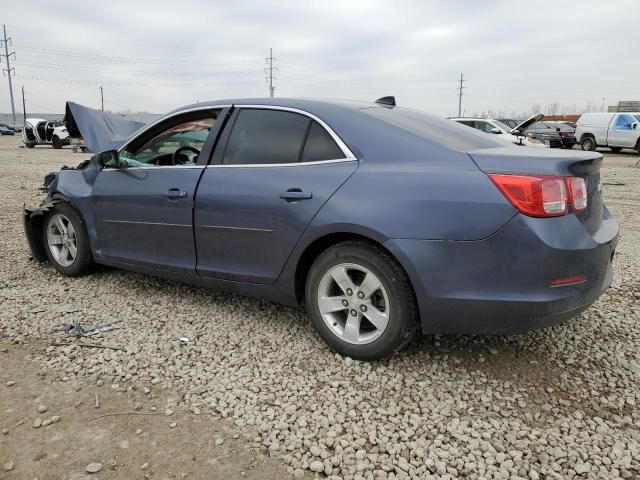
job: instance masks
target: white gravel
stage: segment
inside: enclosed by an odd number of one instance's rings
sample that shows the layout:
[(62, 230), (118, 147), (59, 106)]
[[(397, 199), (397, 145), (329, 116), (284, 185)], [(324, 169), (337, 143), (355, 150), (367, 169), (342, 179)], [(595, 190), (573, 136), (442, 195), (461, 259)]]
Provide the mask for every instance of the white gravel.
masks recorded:
[[(74, 165), (86, 156), (40, 148), (26, 151), (3, 137), (0, 147), (0, 197), (3, 204), (0, 269), (0, 336), (39, 348), (38, 362), (62, 381), (80, 377), (121, 390), (137, 389), (174, 400), (165, 412), (184, 410), (228, 418), (247, 439), (247, 446), (281, 458), (295, 478), (310, 472), (335, 479), (430, 478), (540, 479), (545, 478), (640, 478), (640, 200), (640, 169), (632, 168), (635, 156), (607, 155), (603, 175), (606, 201), (623, 226), (615, 263), (614, 286), (592, 308), (568, 324), (516, 337), (426, 337), (385, 362), (362, 363), (334, 355), (314, 332), (301, 311), (251, 299), (186, 286), (136, 274), (103, 268), (80, 280), (59, 277), (50, 266), (30, 263), (21, 230), (20, 215), (22, 204), (35, 205), (42, 196), (37, 190), (44, 174), (65, 164)], [(76, 347), (46, 347), (54, 337), (47, 330), (64, 322), (101, 323), (120, 319), (120, 328), (91, 338), (92, 342), (124, 347), (124, 351)], [(70, 337), (58, 333), (58, 341), (71, 341)]]

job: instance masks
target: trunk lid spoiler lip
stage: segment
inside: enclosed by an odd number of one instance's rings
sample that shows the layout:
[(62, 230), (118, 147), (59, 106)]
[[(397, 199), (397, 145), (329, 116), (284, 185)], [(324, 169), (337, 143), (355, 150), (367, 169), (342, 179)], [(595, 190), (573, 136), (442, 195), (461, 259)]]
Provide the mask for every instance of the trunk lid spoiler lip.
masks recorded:
[(484, 173), (524, 175), (581, 176), (598, 173), (603, 159), (602, 154), (595, 152), (582, 152), (576, 151), (571, 153), (555, 152), (551, 149), (524, 149), (512, 147), (480, 149), (466, 152), (479, 169)]

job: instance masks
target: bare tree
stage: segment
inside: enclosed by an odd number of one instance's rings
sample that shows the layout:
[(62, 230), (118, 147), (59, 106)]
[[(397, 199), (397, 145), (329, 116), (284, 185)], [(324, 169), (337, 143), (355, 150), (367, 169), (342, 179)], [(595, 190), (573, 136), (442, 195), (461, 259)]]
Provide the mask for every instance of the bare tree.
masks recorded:
[(556, 101), (553, 102), (547, 105), (547, 114), (552, 115), (557, 115), (560, 109), (560, 103)]
[(536, 103), (532, 105), (530, 111), (531, 115), (536, 115), (542, 112), (542, 106), (538, 103)]

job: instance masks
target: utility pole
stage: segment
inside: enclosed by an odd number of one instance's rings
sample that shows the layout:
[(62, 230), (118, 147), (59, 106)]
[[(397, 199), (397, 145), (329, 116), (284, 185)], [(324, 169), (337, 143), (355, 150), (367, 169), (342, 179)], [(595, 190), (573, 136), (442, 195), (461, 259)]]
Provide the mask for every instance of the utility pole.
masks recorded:
[(98, 88), (100, 88), (101, 100), (101, 109), (104, 113), (104, 102), (103, 91), (103, 87), (102, 85)]
[(4, 46), (5, 55), (0, 54), (0, 57), (5, 57), (7, 69), (3, 69), (3, 73), (6, 72), (8, 77), (9, 89), (12, 112), (13, 127), (15, 128), (15, 123), (16, 119), (14, 102), (12, 86), (12, 71), (15, 76), (15, 69), (10, 66), (10, 58), (12, 54), (15, 61), (15, 52), (8, 53), (8, 45), (12, 38), (7, 38), (6, 27), (3, 23), (3, 35), (4, 39), (0, 41)]
[(273, 50), (274, 49), (270, 48), (270, 55), (266, 59), (268, 66), (265, 71), (269, 76), (265, 77), (269, 85), (269, 94), (272, 99), (274, 97), (274, 93), (275, 87), (273, 84), (274, 79), (273, 74), (274, 70), (278, 70), (278, 68), (273, 66), (273, 62), (275, 59), (273, 56)]
[(601, 111), (604, 112), (605, 110), (605, 103), (606, 97), (602, 97)]
[(21, 89), (22, 91), (22, 95), (23, 113), (23, 123), (27, 124), (26, 123), (26, 115), (27, 117), (26, 109), (25, 94), (24, 87), (23, 85)]
[(464, 88), (463, 84), (465, 81), (463, 77), (463, 73), (461, 73), (459, 82), (458, 93), (459, 100), (458, 111), (458, 117), (462, 117), (462, 106), (463, 90), (465, 87)]

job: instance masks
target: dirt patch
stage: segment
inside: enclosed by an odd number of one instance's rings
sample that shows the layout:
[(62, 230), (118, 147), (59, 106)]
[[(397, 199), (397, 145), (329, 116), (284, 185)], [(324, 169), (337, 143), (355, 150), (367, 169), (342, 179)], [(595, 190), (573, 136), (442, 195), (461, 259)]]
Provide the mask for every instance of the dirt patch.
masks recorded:
[[(11, 471), (0, 470), (0, 479), (25, 479), (54, 480), (90, 478), (119, 479), (278, 479), (287, 477), (286, 468), (282, 463), (246, 448), (247, 438), (236, 433), (225, 421), (176, 409), (169, 417), (165, 409), (176, 401), (165, 393), (151, 389), (148, 394), (135, 390), (114, 389), (111, 384), (93, 385), (77, 380), (62, 382), (55, 381), (33, 361), (29, 345), (11, 345), (6, 341), (0, 341), (0, 458), (0, 468), (7, 463), (14, 463)], [(86, 473), (86, 466), (92, 463), (102, 463), (102, 470), (95, 474)], [(45, 423), (52, 418), (59, 421), (34, 429), (37, 419)], [(95, 408), (97, 394), (100, 408)]]

